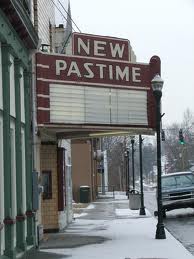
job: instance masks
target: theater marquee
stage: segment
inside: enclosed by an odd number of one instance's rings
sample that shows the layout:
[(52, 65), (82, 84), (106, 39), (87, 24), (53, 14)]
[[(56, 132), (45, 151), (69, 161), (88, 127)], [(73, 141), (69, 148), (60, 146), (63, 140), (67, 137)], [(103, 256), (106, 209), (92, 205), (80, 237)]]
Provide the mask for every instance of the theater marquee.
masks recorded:
[(129, 41), (121, 39), (101, 36), (73, 33), (72, 55), (66, 55), (38, 53), (36, 57), (37, 67), (37, 83), (38, 125), (48, 124), (57, 125), (84, 125), (101, 127), (106, 129), (106, 127), (115, 129), (119, 127), (126, 128), (147, 128), (151, 129), (155, 127), (155, 104), (151, 87), (151, 81), (155, 75), (160, 72), (160, 60), (157, 56), (153, 56), (150, 60), (149, 64), (130, 62), (130, 48)]

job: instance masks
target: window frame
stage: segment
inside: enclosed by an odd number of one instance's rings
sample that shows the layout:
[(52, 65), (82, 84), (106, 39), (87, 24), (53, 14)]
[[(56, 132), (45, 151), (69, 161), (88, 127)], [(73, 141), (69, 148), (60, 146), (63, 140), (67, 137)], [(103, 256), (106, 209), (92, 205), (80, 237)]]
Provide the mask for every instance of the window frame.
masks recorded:
[[(43, 195), (42, 193), (43, 200), (47, 200), (52, 199), (52, 171), (50, 170), (43, 170), (42, 173), (42, 181), (43, 191)], [(44, 177), (47, 177), (46, 181), (47, 179), (48, 181), (48, 186), (46, 189), (45, 186)]]

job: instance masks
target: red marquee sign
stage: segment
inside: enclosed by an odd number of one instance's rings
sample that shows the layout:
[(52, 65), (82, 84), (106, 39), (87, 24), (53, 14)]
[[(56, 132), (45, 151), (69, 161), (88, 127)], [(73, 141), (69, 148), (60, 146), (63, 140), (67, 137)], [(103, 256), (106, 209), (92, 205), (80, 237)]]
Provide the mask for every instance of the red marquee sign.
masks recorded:
[(74, 55), (99, 58), (115, 60), (129, 61), (129, 40), (116, 38), (112, 37), (108, 37), (92, 35), (77, 33), (73, 33), (73, 55)]
[(50, 123), (50, 85), (72, 85), (91, 87), (105, 88), (127, 90), (144, 91), (147, 96), (147, 124), (138, 126), (138, 124), (130, 125), (125, 124), (126, 127), (134, 127), (155, 128), (155, 102), (151, 87), (151, 81), (156, 74), (160, 73), (160, 60), (158, 56), (153, 56), (148, 64), (138, 63), (129, 63), (129, 41), (127, 40), (101, 36), (73, 33), (73, 45), (72, 49), (73, 55), (66, 55), (42, 53), (37, 53), (36, 57), (37, 69), (36, 73), (37, 77), (37, 89), (38, 111), (38, 124)]
[(128, 88), (135, 89), (150, 88), (150, 69), (149, 64), (141, 64), (135, 63), (123, 62), (104, 60), (100, 60), (82, 57), (68, 56), (51, 55), (39, 53), (37, 55), (37, 64), (39, 68), (37, 71), (37, 80), (44, 80), (49, 82), (78, 84), (87, 85), (93, 85), (107, 87)]

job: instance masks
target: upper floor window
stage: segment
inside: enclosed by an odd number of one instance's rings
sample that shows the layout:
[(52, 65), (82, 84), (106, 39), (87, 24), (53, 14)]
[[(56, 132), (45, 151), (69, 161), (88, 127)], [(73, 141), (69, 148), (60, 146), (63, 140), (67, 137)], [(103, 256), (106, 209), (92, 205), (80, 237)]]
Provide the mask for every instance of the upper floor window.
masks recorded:
[(23, 4), (27, 12), (30, 14), (30, 0), (20, 0)]

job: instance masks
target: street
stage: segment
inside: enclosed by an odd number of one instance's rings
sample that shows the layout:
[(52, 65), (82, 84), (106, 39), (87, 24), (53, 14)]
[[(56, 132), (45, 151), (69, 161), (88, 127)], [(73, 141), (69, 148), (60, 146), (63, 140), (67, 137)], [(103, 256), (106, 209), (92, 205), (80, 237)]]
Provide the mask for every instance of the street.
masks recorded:
[[(194, 209), (190, 208), (186, 208), (188, 209), (181, 209), (170, 211), (166, 213), (167, 217), (164, 219), (164, 223), (167, 230), (178, 240), (194, 255), (194, 237), (193, 233), (194, 219)], [(145, 206), (151, 213), (153, 216), (154, 210), (156, 210), (156, 206), (155, 191), (146, 191), (145, 194)]]

